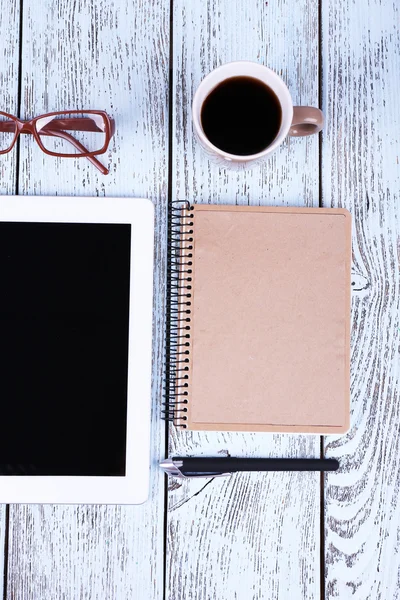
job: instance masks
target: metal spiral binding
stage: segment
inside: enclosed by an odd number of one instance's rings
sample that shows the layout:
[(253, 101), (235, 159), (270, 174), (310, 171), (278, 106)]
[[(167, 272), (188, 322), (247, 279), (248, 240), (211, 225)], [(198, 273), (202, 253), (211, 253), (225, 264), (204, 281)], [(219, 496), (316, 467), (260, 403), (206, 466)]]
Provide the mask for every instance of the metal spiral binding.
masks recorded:
[(162, 415), (164, 419), (174, 422), (176, 426), (186, 429), (189, 379), (189, 368), (191, 345), (191, 325), (193, 246), (193, 208), (188, 201), (172, 202), (168, 218), (167, 292), (166, 347), (164, 400)]

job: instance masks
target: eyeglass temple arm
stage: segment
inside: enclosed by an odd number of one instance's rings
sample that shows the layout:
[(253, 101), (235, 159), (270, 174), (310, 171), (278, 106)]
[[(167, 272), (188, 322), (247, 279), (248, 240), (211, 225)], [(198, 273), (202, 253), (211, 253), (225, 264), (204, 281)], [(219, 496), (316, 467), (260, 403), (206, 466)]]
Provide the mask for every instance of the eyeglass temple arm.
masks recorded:
[[(50, 126), (51, 130), (56, 130), (60, 129), (65, 130), (88, 131), (95, 132), (100, 132), (104, 133), (104, 130), (96, 124), (93, 118), (85, 117), (80, 118), (54, 119), (40, 130), (41, 132), (45, 130)], [(111, 137), (115, 132), (115, 124), (113, 119), (109, 118), (110, 123), (111, 127)]]
[[(60, 129), (63, 130), (88, 131), (105, 133), (101, 128), (97, 126), (93, 118), (83, 117), (82, 118), (72, 119), (55, 119), (41, 130), (41, 132), (47, 128), (49, 124), (52, 131)], [(115, 134), (115, 122), (113, 118), (108, 117), (110, 125), (110, 138)]]
[[(39, 135), (49, 135), (55, 137), (60, 137), (68, 141), (77, 149), (86, 154), (88, 151), (82, 144), (71, 135), (65, 132), (61, 131), (57, 132), (47, 129), (46, 130), (42, 129)], [(90, 156), (86, 157), (94, 166), (100, 170), (102, 174), (107, 175), (109, 171), (97, 158)]]

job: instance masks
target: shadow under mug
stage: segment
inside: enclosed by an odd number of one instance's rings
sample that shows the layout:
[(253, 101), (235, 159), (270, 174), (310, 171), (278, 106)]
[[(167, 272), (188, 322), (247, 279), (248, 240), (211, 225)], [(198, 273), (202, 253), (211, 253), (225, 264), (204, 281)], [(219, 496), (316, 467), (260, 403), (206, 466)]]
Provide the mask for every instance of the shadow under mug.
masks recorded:
[[(212, 161), (222, 166), (235, 169), (243, 169), (261, 162), (279, 147), (288, 135), (298, 137), (311, 135), (319, 132), (324, 126), (324, 117), (322, 111), (315, 107), (301, 106), (293, 106), (291, 95), (285, 83), (274, 71), (260, 64), (247, 61), (237, 61), (222, 65), (211, 72), (201, 82), (194, 96), (192, 108), (192, 114), (195, 134), (206, 153)], [(281, 125), (275, 138), (266, 148), (256, 154), (248, 155), (237, 155), (231, 154), (219, 148), (211, 143), (204, 131), (201, 120), (201, 115), (203, 104), (213, 89), (231, 77), (246, 77), (255, 78), (271, 89), (277, 97), (281, 108)]]

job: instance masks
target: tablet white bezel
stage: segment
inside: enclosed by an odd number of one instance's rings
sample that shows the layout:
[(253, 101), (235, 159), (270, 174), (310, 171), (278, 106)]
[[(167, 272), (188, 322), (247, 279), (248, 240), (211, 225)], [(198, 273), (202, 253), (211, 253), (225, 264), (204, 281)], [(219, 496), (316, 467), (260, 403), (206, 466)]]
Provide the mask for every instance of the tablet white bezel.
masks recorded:
[(139, 504), (147, 499), (149, 483), (151, 368), (153, 266), (154, 224), (154, 206), (149, 200), (133, 198), (40, 197), (2, 196), (0, 200), (0, 222), (110, 223), (130, 224), (132, 228), (131, 260), (128, 378), (127, 442), (126, 449), (126, 473), (125, 477), (45, 476), (0, 476), (0, 503)]

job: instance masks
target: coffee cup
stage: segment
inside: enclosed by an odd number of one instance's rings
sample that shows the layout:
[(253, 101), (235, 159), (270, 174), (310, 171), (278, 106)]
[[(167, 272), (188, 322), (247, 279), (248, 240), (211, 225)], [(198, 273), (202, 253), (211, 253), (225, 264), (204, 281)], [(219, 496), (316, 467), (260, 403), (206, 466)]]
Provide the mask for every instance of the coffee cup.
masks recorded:
[(192, 110), (194, 130), (198, 140), (211, 160), (225, 167), (243, 169), (263, 161), (281, 145), (287, 136), (301, 137), (317, 133), (323, 128), (324, 120), (323, 114), (318, 108), (306, 106), (293, 106), (291, 95), (285, 83), (274, 71), (263, 65), (247, 61), (237, 61), (222, 65), (211, 72), (201, 82), (194, 96)]

